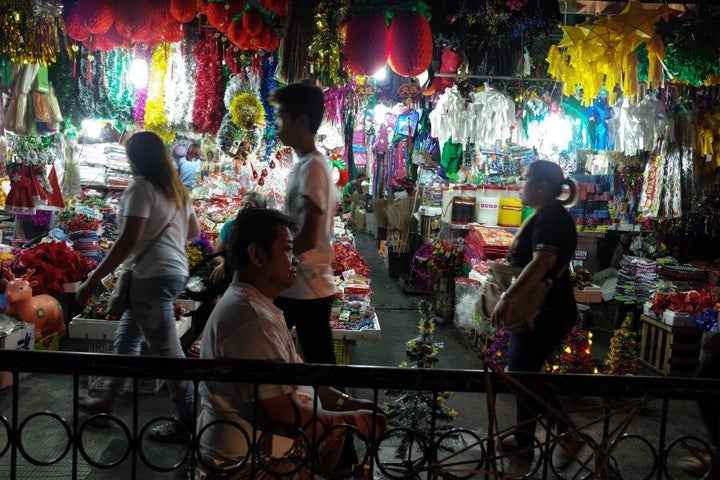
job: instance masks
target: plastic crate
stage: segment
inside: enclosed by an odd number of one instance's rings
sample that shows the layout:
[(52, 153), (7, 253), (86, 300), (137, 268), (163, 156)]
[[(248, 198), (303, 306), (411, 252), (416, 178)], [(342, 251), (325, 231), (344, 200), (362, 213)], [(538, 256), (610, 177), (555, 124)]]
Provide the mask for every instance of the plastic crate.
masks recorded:
[[(141, 394), (155, 394), (161, 389), (165, 382), (165, 379), (152, 379), (140, 378), (138, 381), (138, 392)], [(108, 341), (94, 340), (88, 340), (88, 352), (93, 353), (103, 353), (108, 354), (113, 352), (113, 343)], [(109, 378), (101, 376), (90, 375), (88, 378), (88, 390), (98, 392), (107, 390), (108, 386)]]

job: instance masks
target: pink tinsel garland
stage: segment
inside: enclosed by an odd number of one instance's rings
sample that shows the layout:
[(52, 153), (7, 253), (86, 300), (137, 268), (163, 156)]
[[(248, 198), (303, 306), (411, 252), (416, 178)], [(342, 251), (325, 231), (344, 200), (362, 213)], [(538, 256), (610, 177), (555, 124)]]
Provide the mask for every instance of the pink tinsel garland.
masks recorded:
[(133, 110), (133, 117), (135, 121), (140, 128), (144, 128), (145, 109), (147, 97), (147, 88), (143, 88), (136, 91), (136, 102), (135, 106)]
[(210, 38), (198, 42), (195, 46), (193, 51), (198, 65), (197, 70), (195, 97), (193, 105), (192, 118), (195, 132), (216, 135), (220, 127), (224, 111), (223, 94), (222, 70), (217, 42)]

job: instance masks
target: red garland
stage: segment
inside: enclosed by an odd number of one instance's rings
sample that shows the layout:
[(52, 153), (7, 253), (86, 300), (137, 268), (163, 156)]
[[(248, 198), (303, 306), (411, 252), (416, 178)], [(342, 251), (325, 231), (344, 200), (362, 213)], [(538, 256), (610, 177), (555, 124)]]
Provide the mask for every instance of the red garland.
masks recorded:
[(220, 127), (224, 110), (223, 97), (223, 83), (218, 80), (222, 78), (222, 70), (217, 42), (210, 38), (198, 42), (195, 46), (193, 53), (197, 62), (196, 88), (192, 114), (194, 129), (197, 133), (216, 135)]

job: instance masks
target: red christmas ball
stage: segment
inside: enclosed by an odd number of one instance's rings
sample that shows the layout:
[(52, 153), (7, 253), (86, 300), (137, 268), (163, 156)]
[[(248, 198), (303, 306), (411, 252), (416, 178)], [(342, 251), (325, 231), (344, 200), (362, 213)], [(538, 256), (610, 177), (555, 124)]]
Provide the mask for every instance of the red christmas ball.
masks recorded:
[(264, 178), (262, 177), (257, 181), (259, 182), (257, 182), (259, 186), (264, 186), (265, 182)]
[(268, 173), (267, 169), (263, 168), (261, 172), (261, 176), (264, 177), (265, 177), (269, 174)]
[(374, 74), (386, 65), (388, 57), (388, 32), (384, 15), (380, 13), (363, 13), (354, 16), (348, 21), (344, 45), (344, 49), (349, 69), (355, 74), (369, 76)]
[(271, 160), (269, 164), (269, 168), (273, 169), (276, 168), (276, 164), (275, 164), (274, 160)]
[(394, 17), (391, 23), (388, 36), (389, 50), (389, 63), (392, 70), (396, 73), (403, 76), (416, 76), (428, 69), (432, 58), (432, 51), (433, 43), (429, 23), (426, 17), (418, 13), (408, 12)]
[(88, 39), (90, 32), (82, 25), (77, 8), (70, 11), (66, 16), (65, 21), (67, 32), (69, 37), (74, 40), (79, 42), (83, 42)]
[(170, 0), (170, 13), (175, 20), (182, 23), (188, 22), (194, 19), (198, 10), (196, 0)]
[(106, 33), (113, 24), (114, 18), (114, 13), (109, 0), (80, 0), (76, 7), (76, 11), (78, 12), (81, 24), (91, 33), (96, 34)]

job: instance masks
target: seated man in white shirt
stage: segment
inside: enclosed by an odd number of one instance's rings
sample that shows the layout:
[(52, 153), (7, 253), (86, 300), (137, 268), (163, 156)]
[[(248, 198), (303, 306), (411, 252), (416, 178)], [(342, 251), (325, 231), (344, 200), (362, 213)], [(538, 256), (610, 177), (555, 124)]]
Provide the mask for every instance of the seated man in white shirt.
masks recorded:
[[(201, 358), (219, 359), (226, 358), (291, 363), (303, 363), (295, 349), (293, 340), (286, 326), (282, 311), (273, 304), (274, 297), (294, 282), (298, 260), (293, 253), (292, 220), (279, 212), (266, 209), (250, 209), (239, 212), (227, 249), (226, 263), (233, 275), (233, 282), (214, 309), (205, 327), (201, 348)], [(259, 400), (258, 430), (268, 429), (272, 426), (288, 425), (303, 429), (309, 438), (320, 438), (326, 430), (335, 425), (346, 424), (354, 426), (367, 438), (378, 438), (387, 428), (385, 415), (373, 413), (373, 402), (350, 397), (331, 387), (320, 387), (318, 394), (322, 404), (313, 419), (313, 389), (303, 386), (262, 384), (256, 389), (251, 383), (200, 382), (199, 391), (203, 408), (198, 420), (199, 444), (205, 465), (196, 478), (216, 478), (208, 475), (224, 470), (223, 479), (257, 479), (274, 477), (248, 456), (248, 442), (251, 437), (255, 394)], [(258, 450), (263, 459), (262, 465), (272, 468), (273, 472), (298, 472), (282, 478), (310, 478), (309, 465), (298, 468), (305, 458), (296, 459), (288, 456), (273, 459), (264, 444)], [(319, 447), (321, 466), (327, 472), (333, 472), (344, 443), (346, 431), (338, 427)], [(228, 472), (244, 460), (244, 467)], [(245, 432), (233, 426), (229, 422), (242, 426)]]

